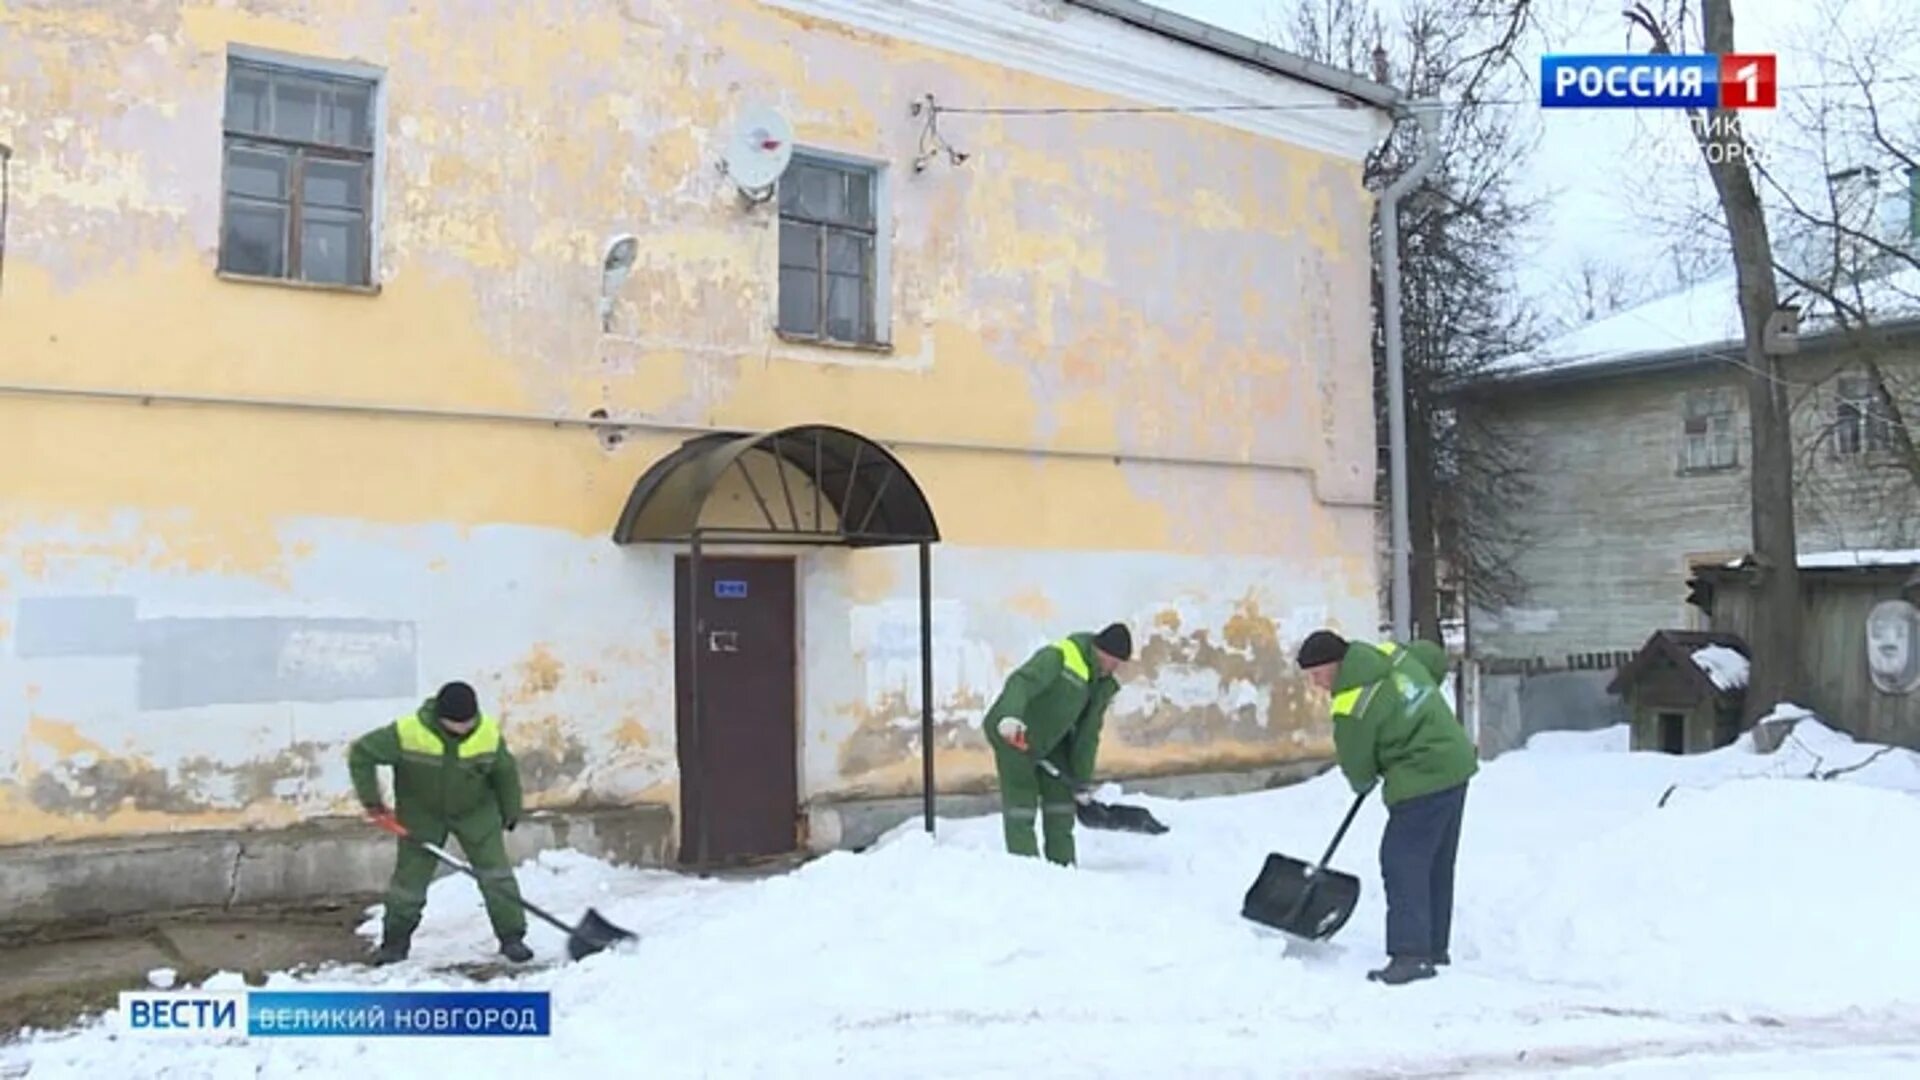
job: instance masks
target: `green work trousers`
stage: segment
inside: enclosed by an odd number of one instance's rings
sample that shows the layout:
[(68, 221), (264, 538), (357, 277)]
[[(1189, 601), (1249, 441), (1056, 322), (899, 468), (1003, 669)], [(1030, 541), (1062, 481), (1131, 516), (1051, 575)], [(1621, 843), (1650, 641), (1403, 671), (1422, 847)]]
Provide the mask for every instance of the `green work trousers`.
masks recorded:
[(1074, 834), (1076, 807), (1073, 789), (1069, 784), (1040, 769), (1031, 757), (1003, 743), (994, 732), (988, 738), (994, 752), (1001, 797), (1006, 849), (1011, 853), (1026, 856), (1039, 856), (1034, 827), (1036, 816), (1041, 819), (1045, 856), (1051, 862), (1064, 866), (1073, 865), (1076, 857)]
[[(516, 880), (505, 849), (504, 834), (496, 814), (484, 814), (450, 822), (434, 819), (405, 821), (410, 836), (445, 847), (449, 833), (458, 839), (460, 850), (480, 878), (482, 896), (496, 937), (504, 941), (524, 938), (527, 928)], [(385, 902), (384, 931), (390, 940), (409, 938), (420, 922), (426, 903), (427, 891), (440, 860), (417, 844), (403, 839), (398, 842), (397, 858)]]

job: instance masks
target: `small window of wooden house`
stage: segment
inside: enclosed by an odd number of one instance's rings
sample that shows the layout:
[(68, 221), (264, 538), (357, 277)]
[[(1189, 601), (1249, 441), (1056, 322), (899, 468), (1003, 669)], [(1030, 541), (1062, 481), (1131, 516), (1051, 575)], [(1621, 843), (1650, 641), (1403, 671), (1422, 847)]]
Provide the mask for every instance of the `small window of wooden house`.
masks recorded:
[(1680, 467), (1683, 472), (1712, 471), (1737, 467), (1736, 414), (1731, 391), (1725, 388), (1703, 388), (1688, 391), (1685, 397)]
[(1863, 376), (1846, 376), (1838, 380), (1833, 444), (1836, 455), (1846, 457), (1888, 451), (1892, 445), (1892, 424), (1890, 411), (1871, 378)]

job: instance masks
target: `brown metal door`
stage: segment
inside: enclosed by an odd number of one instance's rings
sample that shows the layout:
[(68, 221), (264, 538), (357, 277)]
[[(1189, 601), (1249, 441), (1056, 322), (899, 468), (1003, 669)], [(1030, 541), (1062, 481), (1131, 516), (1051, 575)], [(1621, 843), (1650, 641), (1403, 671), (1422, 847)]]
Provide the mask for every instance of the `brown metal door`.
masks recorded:
[[(795, 563), (785, 559), (702, 556), (698, 589), (702, 625), (696, 633), (688, 616), (690, 560), (676, 559), (677, 723), (683, 814), (681, 860), (697, 862), (704, 822), (707, 862), (787, 854), (798, 845)], [(700, 729), (693, 733), (692, 650), (699, 649), (698, 685)]]

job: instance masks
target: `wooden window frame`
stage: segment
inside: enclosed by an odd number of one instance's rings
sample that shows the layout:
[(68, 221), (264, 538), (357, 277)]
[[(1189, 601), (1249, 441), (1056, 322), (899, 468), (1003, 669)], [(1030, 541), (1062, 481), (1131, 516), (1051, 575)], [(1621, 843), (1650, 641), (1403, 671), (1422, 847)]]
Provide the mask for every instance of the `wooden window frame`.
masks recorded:
[[(220, 214), (217, 271), (222, 278), (324, 290), (370, 293), (379, 292), (374, 280), (379, 107), (382, 80), (376, 75), (338, 71), (322, 61), (309, 66), (296, 59), (266, 58), (230, 52), (223, 83)], [(229, 107), (234, 79), (241, 74), (265, 79), (270, 97), (278, 80), (298, 80), (348, 86), (364, 91), (365, 145), (294, 138), (274, 132), (271, 115), (262, 125), (264, 132), (237, 127)], [(349, 262), (347, 281), (313, 280), (306, 277), (303, 225), (309, 210), (326, 210), (344, 214), (357, 213), (358, 258)], [(235, 205), (276, 208), (285, 214), (285, 229), (279, 239), (282, 265), (276, 274), (233, 269), (229, 262), (228, 223)], [(235, 149), (250, 149), (282, 156), (286, 168), (284, 197), (277, 199), (234, 191), (230, 163)], [(358, 208), (309, 204), (306, 194), (308, 171), (317, 162), (360, 166)]]
[[(1680, 469), (1681, 474), (1703, 474), (1723, 472), (1740, 468), (1738, 437), (1738, 409), (1731, 399), (1731, 392), (1723, 387), (1698, 387), (1685, 391), (1682, 404), (1682, 435)], [(1727, 449), (1725, 460), (1716, 459), (1714, 450), (1723, 444)], [(1707, 405), (1696, 406), (1696, 402), (1706, 402)]]
[(1836, 383), (1833, 450), (1836, 459), (1863, 460), (1890, 452), (1894, 447), (1893, 422), (1871, 378), (1864, 375), (1840, 376)]
[[(812, 216), (792, 210), (781, 199), (776, 209), (777, 244), (783, 253), (778, 259), (774, 320), (776, 333), (785, 340), (823, 346), (884, 352), (891, 348), (885, 326), (886, 314), (882, 298), (882, 277), (887, 262), (883, 246), (886, 168), (877, 164), (824, 153), (796, 151), (789, 167), (806, 166), (843, 174), (865, 175), (868, 186), (867, 225)], [(849, 338), (833, 336), (828, 315), (829, 284), (837, 274), (829, 268), (827, 254), (830, 237), (839, 233), (864, 240), (867, 252), (861, 276), (861, 300), (865, 333)], [(784, 312), (784, 279), (789, 270), (813, 275), (816, 320), (813, 330), (788, 325)], [(814, 231), (812, 268), (787, 264), (784, 254), (784, 235), (790, 226)]]

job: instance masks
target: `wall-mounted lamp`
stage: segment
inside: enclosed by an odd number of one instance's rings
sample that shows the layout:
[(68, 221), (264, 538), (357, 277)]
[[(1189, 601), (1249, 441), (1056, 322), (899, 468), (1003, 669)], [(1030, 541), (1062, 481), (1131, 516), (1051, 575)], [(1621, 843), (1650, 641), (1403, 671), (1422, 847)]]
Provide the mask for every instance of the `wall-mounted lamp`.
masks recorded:
[(603, 268), (599, 309), (604, 332), (611, 330), (613, 306), (613, 293), (623, 285), (637, 260), (638, 238), (629, 232), (613, 236), (606, 245), (603, 254)]

